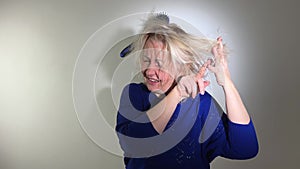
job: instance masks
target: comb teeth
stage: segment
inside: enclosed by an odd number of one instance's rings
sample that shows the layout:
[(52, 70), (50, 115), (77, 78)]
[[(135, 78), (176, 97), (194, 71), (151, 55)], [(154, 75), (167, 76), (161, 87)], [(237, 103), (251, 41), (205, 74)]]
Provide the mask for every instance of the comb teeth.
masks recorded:
[(165, 12), (161, 12), (159, 13), (158, 13), (156, 17), (161, 20), (167, 22), (165, 23), (169, 23), (169, 19), (170, 20), (168, 16)]

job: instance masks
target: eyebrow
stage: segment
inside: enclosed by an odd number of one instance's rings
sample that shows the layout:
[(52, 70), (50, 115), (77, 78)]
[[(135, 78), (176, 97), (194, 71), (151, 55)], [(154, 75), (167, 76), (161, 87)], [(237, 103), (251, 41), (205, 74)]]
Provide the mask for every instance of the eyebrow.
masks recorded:
[(150, 56), (149, 58), (146, 54), (143, 54), (143, 58), (149, 59), (150, 61)]
[(155, 58), (155, 61), (163, 61), (163, 59), (161, 58)]
[[(143, 52), (142, 57), (147, 59), (151, 60), (151, 59), (146, 52)], [(155, 61), (164, 61), (164, 59), (159, 55), (160, 56), (155, 56)], [(158, 51), (161, 52), (163, 51)]]

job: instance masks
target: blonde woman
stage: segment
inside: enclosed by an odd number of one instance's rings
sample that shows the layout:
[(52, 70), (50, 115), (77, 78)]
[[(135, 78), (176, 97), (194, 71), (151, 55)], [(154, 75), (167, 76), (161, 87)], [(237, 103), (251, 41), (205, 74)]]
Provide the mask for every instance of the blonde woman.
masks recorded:
[[(133, 45), (133, 53), (138, 54), (144, 81), (138, 84), (132, 83), (125, 87), (122, 94), (117, 119), (116, 129), (124, 155), (124, 161), (127, 169), (165, 169), (169, 168), (176, 169), (208, 169), (211, 161), (218, 156), (233, 159), (247, 159), (255, 157), (258, 152), (258, 144), (255, 130), (252, 121), (230, 76), (226, 58), (227, 53), (220, 36), (216, 41), (196, 37), (187, 33), (174, 23), (169, 23), (169, 18), (165, 15), (152, 15), (145, 22), (144, 27), (138, 39)], [(226, 101), (226, 115), (209, 93), (205, 92), (205, 87), (210, 83), (202, 79), (207, 68), (214, 73), (218, 83), (223, 88)], [(210, 52), (214, 55), (214, 60), (208, 59), (204, 55)]]

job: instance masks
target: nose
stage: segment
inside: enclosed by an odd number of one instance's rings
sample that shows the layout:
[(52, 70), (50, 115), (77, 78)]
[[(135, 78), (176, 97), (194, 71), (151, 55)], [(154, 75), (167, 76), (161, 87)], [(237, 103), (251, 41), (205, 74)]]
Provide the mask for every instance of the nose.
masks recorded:
[(152, 77), (150, 76), (154, 76), (158, 73), (157, 72), (159, 69), (158, 65), (154, 62), (156, 61), (150, 61), (148, 65), (147, 64), (144, 70), (146, 75)]
[(155, 69), (149, 68), (148, 67), (145, 71), (146, 76), (151, 77), (156, 75), (156, 73)]

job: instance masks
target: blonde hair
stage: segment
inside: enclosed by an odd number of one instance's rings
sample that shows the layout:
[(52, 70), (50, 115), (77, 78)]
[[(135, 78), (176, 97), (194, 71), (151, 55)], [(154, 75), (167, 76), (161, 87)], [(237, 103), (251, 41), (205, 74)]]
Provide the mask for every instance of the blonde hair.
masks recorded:
[(162, 42), (163, 42), (167, 49), (170, 53), (170, 58), (172, 65), (179, 76), (184, 75), (197, 74), (200, 68), (204, 62), (208, 59), (207, 56), (211, 56), (211, 51), (213, 46), (215, 46), (217, 41), (206, 38), (201, 38), (190, 34), (184, 31), (184, 30), (174, 23), (169, 23), (168, 20), (163, 19), (152, 13), (144, 23), (143, 28), (137, 39), (133, 44), (133, 51), (135, 52), (143, 50), (146, 42), (149, 38), (153, 38)]

